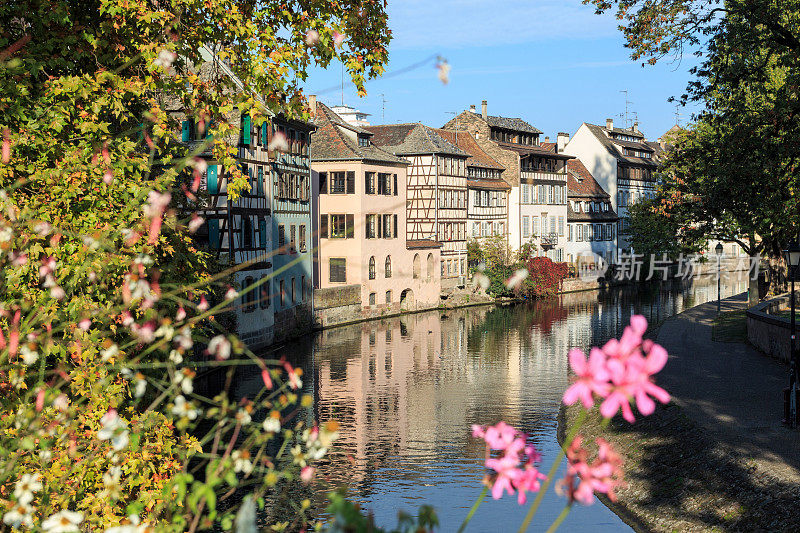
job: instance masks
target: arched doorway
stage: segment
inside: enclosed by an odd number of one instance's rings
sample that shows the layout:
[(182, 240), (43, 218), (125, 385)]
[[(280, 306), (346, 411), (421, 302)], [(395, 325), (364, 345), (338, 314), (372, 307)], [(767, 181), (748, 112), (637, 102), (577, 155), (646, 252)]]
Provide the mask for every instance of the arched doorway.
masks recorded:
[(401, 305), (401, 309), (410, 309), (414, 308), (415, 303), (414, 298), (413, 291), (410, 289), (406, 289), (402, 291), (400, 301)]

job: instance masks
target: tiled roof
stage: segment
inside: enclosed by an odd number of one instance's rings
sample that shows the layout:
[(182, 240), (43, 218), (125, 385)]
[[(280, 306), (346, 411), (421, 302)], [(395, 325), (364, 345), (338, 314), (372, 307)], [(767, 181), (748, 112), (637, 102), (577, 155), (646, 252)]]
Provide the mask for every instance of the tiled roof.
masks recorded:
[(358, 127), (344, 123), (340, 117), (324, 104), (317, 102), (315, 122), (317, 129), (311, 136), (310, 161), (350, 161), (363, 160), (394, 164), (409, 164), (407, 160), (392, 154), (372, 144), (368, 146), (360, 146), (339, 128), (343, 128), (371, 136), (369, 132)]
[(551, 142), (542, 142), (541, 144), (540, 142), (540, 147), (546, 151), (547, 151), (557, 152), (557, 143)]
[(477, 143), (470, 133), (463, 131), (459, 132), (440, 129), (435, 129), (437, 134), (464, 151), (470, 156), (466, 163), (469, 168), (470, 166), (490, 169), (505, 170), (503, 166), (483, 151)]
[[(630, 163), (657, 166), (655, 162), (651, 160), (638, 158), (624, 155), (621, 149), (614, 143), (620, 143), (626, 141), (622, 141), (611, 139), (606, 133), (606, 128), (596, 125), (584, 123), (611, 155), (618, 159), (629, 162)], [(639, 143), (625, 142), (627, 146), (640, 148), (643, 150), (648, 150), (651, 148), (643, 142)], [(629, 130), (619, 130), (616, 128), (612, 131), (618, 131), (625, 134), (632, 133), (636, 133)]]
[(588, 198), (601, 199), (605, 200), (611, 197), (597, 182), (586, 167), (578, 159), (574, 159), (567, 162), (568, 178), (568, 198)]
[(486, 122), (491, 126), (494, 127), (530, 133), (539, 134), (542, 132), (525, 121), (520, 118), (513, 118), (497, 116), (487, 116)]
[(468, 154), (443, 138), (434, 129), (420, 123), (370, 126), (366, 129), (373, 134), (373, 143), (397, 155), (428, 154), (443, 154), (467, 157)]
[(498, 146), (504, 149), (515, 151), (522, 155), (538, 155), (544, 157), (548, 157), (568, 160), (575, 158), (573, 156), (562, 153), (558, 153), (553, 150), (547, 150), (539, 146), (527, 145), (522, 145), (513, 143), (497, 142)]
[(501, 179), (467, 179), (467, 187), (473, 189), (503, 190), (510, 190), (511, 186)]
[(611, 130), (607, 130), (617, 134), (630, 136), (643, 139), (646, 137), (643, 133), (629, 129), (618, 128), (614, 128)]
[(437, 241), (426, 239), (420, 240), (407, 240), (406, 245), (407, 249), (421, 249), (440, 248), (442, 245), (442, 243)]

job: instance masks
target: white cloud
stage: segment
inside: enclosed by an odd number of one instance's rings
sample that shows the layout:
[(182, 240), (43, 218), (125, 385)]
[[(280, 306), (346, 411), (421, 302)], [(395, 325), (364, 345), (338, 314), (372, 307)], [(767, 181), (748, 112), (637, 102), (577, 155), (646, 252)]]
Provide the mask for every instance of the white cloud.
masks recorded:
[(558, 39), (578, 39), (607, 37), (617, 34), (617, 24), (613, 17), (595, 15), (593, 7), (584, 5), (578, 0), (397, 0), (389, 3), (389, 23), (393, 33), (392, 47), (396, 49), (435, 48), (463, 48), (515, 44)]

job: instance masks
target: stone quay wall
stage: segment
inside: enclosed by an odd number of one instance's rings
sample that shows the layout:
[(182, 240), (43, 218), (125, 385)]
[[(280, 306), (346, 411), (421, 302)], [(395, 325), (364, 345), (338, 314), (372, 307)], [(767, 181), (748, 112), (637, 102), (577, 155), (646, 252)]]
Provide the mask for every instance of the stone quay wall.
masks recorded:
[[(791, 357), (790, 344), (790, 335), (791, 327), (790, 318), (776, 315), (779, 311), (788, 309), (790, 305), (790, 296), (785, 294), (758, 304), (747, 310), (746, 314), (748, 339), (751, 344), (763, 352), (783, 362), (788, 363)], [(796, 294), (795, 303), (800, 310), (800, 294)]]

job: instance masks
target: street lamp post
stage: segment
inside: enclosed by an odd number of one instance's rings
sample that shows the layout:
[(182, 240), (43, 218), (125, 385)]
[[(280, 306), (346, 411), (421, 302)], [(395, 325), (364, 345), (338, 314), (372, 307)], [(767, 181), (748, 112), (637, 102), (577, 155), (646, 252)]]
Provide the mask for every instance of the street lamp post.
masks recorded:
[(800, 366), (797, 359), (796, 340), (795, 294), (795, 277), (798, 265), (800, 265), (800, 246), (796, 240), (793, 240), (784, 252), (786, 261), (788, 266), (791, 286), (790, 299), (790, 374), (789, 397), (789, 426), (794, 428), (797, 415), (796, 392), (798, 385), (798, 370)]
[(723, 245), (720, 243), (718, 243), (715, 248), (716, 253), (717, 257), (717, 270), (718, 292), (718, 304), (717, 309), (719, 315), (721, 311), (721, 258), (723, 251)]

